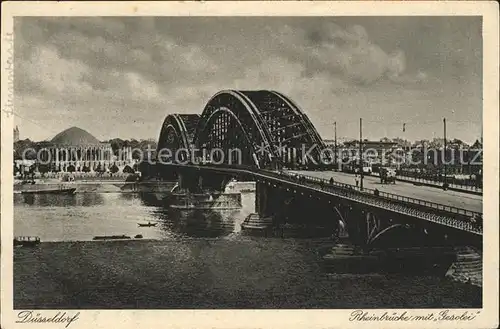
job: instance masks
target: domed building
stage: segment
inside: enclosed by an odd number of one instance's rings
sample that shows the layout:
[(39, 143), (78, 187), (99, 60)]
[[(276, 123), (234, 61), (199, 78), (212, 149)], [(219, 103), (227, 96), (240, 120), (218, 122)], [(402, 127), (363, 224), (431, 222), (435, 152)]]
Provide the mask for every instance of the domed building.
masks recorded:
[(89, 132), (77, 127), (71, 127), (57, 134), (50, 142), (46, 144), (42, 153), (41, 159), (44, 163), (49, 164), (51, 171), (104, 171), (117, 162), (120, 162), (116, 165), (122, 164), (126, 162), (130, 163), (132, 159), (132, 153), (130, 148), (123, 149), (119, 160), (113, 154), (111, 144), (101, 142)]

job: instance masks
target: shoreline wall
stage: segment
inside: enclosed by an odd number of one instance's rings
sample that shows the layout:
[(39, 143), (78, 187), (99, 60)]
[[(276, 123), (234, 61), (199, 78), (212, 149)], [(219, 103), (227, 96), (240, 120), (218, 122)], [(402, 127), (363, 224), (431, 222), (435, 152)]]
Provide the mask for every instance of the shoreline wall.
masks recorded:
[(465, 283), (469, 283), (478, 286), (482, 286), (483, 277), (482, 272), (482, 254), (477, 251), (471, 247), (460, 247), (456, 249), (457, 255), (457, 260), (450, 267), (445, 276), (455, 281)]
[(177, 182), (170, 182), (166, 181), (162, 182), (158, 181), (134, 182), (101, 181), (100, 181), (96, 182), (51, 182), (31, 184), (15, 184), (13, 187), (14, 193), (19, 193), (25, 191), (46, 190), (64, 188), (76, 188), (75, 193), (136, 193), (141, 192), (146, 193), (163, 192), (161, 193), (170, 192)]

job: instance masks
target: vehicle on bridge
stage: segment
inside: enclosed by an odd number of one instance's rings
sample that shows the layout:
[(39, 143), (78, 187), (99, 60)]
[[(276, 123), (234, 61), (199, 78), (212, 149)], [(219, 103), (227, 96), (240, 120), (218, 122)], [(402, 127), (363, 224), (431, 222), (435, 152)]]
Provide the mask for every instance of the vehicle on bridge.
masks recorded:
[(381, 163), (378, 163), (376, 162), (372, 164), (372, 172), (375, 173), (380, 173), (380, 169), (383, 167)]
[(392, 183), (395, 184), (396, 180), (396, 169), (394, 168), (382, 167), (379, 172), (380, 176), (381, 183), (384, 184)]
[(363, 164), (362, 171), (363, 169), (363, 174), (367, 175), (371, 175), (372, 173), (373, 172), (371, 163), (367, 162), (364, 162)]
[[(343, 165), (342, 167), (342, 171), (348, 173), (352, 173), (359, 174), (360, 172), (360, 168), (358, 163), (348, 163)], [(365, 161), (362, 168), (364, 176), (365, 175), (371, 175), (373, 171), (371, 163)], [(349, 160), (346, 160), (347, 163)]]

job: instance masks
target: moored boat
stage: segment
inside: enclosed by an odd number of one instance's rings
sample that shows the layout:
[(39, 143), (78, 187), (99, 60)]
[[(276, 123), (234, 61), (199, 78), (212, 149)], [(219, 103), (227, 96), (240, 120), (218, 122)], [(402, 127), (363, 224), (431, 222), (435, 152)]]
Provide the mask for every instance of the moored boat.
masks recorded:
[(117, 240), (126, 239), (130, 239), (130, 236), (122, 235), (112, 235), (110, 236), (96, 236), (92, 239), (95, 240)]
[(157, 225), (157, 223), (153, 223), (150, 222), (146, 223), (138, 223), (138, 226), (141, 227), (153, 227)]
[(39, 244), (40, 244), (40, 238), (37, 236), (17, 236), (19, 237), (15, 237), (13, 241), (15, 247), (16, 246), (35, 246)]

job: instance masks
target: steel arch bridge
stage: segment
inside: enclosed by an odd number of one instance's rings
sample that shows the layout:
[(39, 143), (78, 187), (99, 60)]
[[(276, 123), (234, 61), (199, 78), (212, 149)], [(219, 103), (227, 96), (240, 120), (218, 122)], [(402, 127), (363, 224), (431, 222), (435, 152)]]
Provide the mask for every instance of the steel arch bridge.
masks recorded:
[[(275, 169), (296, 168), (300, 166), (305, 169), (323, 169), (315, 163), (321, 163), (325, 146), (319, 134), (301, 109), (287, 97), (277, 92), (264, 90), (254, 91), (227, 90), (216, 93), (206, 104), (201, 114), (172, 114), (167, 116), (163, 123), (158, 141), (157, 160), (162, 158), (162, 149), (168, 149), (170, 154), (183, 150), (179, 157), (174, 158), (171, 166), (148, 166), (156, 177), (176, 179), (178, 188), (195, 193), (206, 191), (223, 192), (229, 180), (233, 178), (256, 181), (256, 210), (259, 218), (273, 218), (273, 226), (285, 222), (297, 223), (301, 222), (345, 228), (356, 243), (369, 246), (380, 242), (382, 236), (410, 228), (420, 231), (429, 229), (428, 239), (422, 243), (432, 243), (449, 233), (454, 236), (453, 241), (470, 241), (480, 246), (482, 242), (482, 227), (478, 228), (472, 224), (469, 218), (473, 212), (431, 202), (368, 189), (360, 190), (351, 185), (303, 175), (299, 176), (288, 170), (279, 171)], [(229, 153), (234, 149), (241, 150), (240, 166), (229, 162), (232, 158)], [(203, 151), (209, 152), (215, 150), (223, 151), (210, 156), (211, 163), (202, 167)], [(315, 147), (309, 153), (313, 163), (307, 163), (300, 152)], [(402, 234), (402, 240), (409, 236)], [(311, 213), (319, 214), (311, 217)]]
[[(208, 101), (201, 115), (193, 114), (186, 115), (172, 114), (167, 116), (161, 129), (157, 152), (159, 158), (161, 158), (160, 150), (168, 148), (172, 154), (179, 149), (187, 149), (186, 154), (196, 154), (199, 159), (204, 159), (208, 156), (213, 164), (227, 164), (248, 166), (261, 169), (292, 168), (306, 168), (317, 167), (332, 160), (331, 154), (325, 153), (326, 147), (321, 137), (304, 112), (288, 97), (278, 92), (265, 90), (249, 91), (225, 90), (216, 94)], [(180, 162), (191, 160), (181, 156), (174, 160)]]
[(157, 159), (166, 162), (173, 160), (177, 151), (178, 153), (177, 159), (181, 161), (187, 161), (189, 158), (189, 151), (193, 149), (193, 140), (196, 128), (198, 124), (200, 116), (197, 114), (171, 114), (166, 117), (164, 121), (161, 129), (156, 152), (157, 156)]

